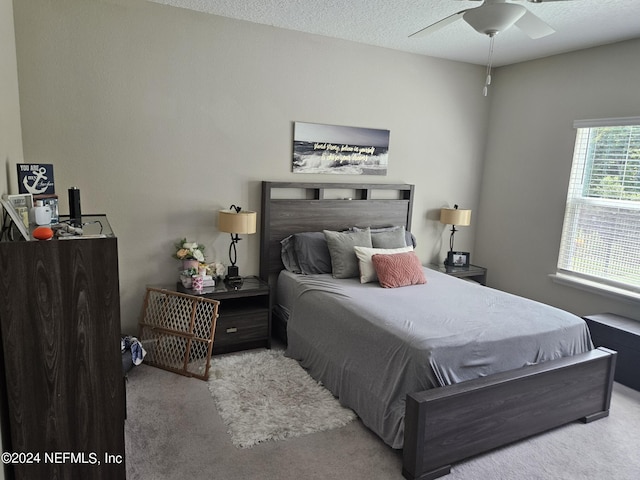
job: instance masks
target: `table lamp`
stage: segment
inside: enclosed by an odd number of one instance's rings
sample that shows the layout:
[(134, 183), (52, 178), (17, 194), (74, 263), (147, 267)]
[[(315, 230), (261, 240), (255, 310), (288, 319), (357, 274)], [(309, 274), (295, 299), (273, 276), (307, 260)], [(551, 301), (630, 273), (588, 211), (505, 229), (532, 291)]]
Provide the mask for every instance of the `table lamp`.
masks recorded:
[(237, 265), (236, 267), (237, 255), (236, 245), (241, 239), (238, 234), (254, 234), (256, 231), (256, 212), (250, 211), (242, 211), (241, 207), (231, 205), (228, 210), (220, 210), (218, 213), (218, 229), (223, 232), (230, 233), (231, 237), (231, 243), (229, 249), (229, 256), (231, 264), (228, 268), (227, 276), (225, 280), (230, 281), (236, 281), (241, 279)]
[(471, 214), (471, 210), (465, 210), (459, 209), (457, 203), (453, 209), (449, 208), (442, 208), (440, 214), (440, 223), (452, 225), (449, 244), (450, 244), (450, 254), (452, 254), (454, 247), (454, 237), (456, 230), (455, 226), (466, 226), (470, 225)]

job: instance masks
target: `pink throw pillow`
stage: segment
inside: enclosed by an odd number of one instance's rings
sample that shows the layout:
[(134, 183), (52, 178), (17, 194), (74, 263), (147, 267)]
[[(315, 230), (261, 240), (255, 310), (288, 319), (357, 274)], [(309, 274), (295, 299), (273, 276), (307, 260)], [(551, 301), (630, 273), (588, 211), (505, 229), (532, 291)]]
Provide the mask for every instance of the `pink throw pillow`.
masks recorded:
[(380, 285), (386, 288), (393, 288), (426, 283), (426, 279), (421, 265), (419, 259), (415, 253), (411, 252), (392, 254), (376, 254), (371, 257)]

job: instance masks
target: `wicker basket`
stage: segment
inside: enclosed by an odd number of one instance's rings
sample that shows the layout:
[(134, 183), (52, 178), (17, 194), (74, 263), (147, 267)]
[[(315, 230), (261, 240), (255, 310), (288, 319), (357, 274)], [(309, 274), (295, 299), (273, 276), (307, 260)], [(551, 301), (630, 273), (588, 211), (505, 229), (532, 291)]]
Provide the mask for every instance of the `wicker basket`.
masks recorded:
[(157, 288), (149, 287), (146, 292), (141, 319), (139, 323), (139, 339), (147, 352), (145, 363), (186, 376), (208, 380), (209, 370), (219, 304), (219, 301)]

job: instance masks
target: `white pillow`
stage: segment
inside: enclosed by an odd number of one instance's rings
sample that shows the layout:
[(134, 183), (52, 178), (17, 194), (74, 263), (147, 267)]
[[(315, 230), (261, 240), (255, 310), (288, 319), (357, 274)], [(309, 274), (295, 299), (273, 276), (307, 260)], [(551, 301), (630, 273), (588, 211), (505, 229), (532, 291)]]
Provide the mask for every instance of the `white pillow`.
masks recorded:
[(354, 251), (358, 259), (361, 283), (368, 283), (378, 280), (377, 275), (373, 264), (371, 258), (374, 254), (392, 254), (413, 251), (413, 246), (402, 247), (393, 249), (373, 248), (358, 246), (354, 246)]

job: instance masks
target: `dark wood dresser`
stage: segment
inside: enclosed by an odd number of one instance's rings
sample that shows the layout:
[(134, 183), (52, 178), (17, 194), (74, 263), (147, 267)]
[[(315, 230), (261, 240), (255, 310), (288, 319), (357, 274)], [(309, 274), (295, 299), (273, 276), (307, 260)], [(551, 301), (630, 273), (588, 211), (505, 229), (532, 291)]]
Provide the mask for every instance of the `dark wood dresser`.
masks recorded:
[(124, 423), (125, 419), (124, 384), (120, 348), (120, 317), (117, 238), (111, 237), (63, 240), (0, 242), (0, 324), (2, 356), (0, 382), (4, 449), (13, 455), (5, 472), (8, 478), (36, 480), (63, 479), (125, 479)]

